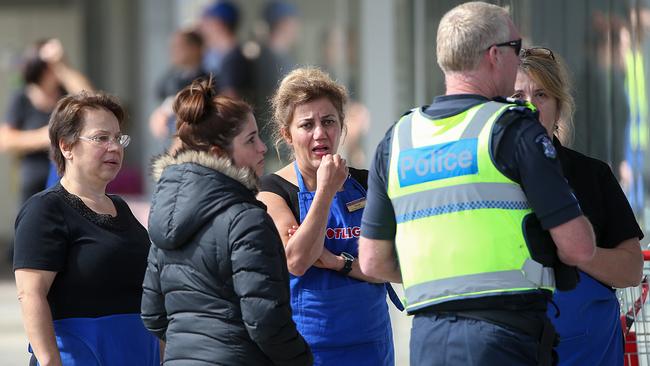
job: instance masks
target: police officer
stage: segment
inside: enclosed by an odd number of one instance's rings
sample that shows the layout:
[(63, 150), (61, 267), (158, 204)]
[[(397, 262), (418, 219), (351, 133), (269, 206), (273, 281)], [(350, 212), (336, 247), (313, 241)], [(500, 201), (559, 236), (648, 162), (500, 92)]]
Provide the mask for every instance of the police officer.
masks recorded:
[(359, 258), (362, 272), (370, 276), (404, 284), (407, 312), (414, 315), (410, 348), (411, 365), (548, 365), (552, 363), (552, 346), (555, 336), (546, 314), (547, 302), (556, 285), (555, 275), (568, 272), (569, 278), (561, 281), (565, 288), (575, 285), (575, 273), (560, 265), (560, 261), (571, 266), (589, 261), (594, 256), (594, 234), (564, 178), (553, 146), (532, 106), (499, 98), (513, 93), (521, 45), (521, 38), (506, 9), (482, 2), (470, 2), (455, 7), (441, 19), (437, 36), (437, 57), (446, 79), (446, 94), (435, 98), (431, 105), (415, 109), (401, 118), (387, 133), (379, 145), (370, 171), (367, 202), (362, 222)]

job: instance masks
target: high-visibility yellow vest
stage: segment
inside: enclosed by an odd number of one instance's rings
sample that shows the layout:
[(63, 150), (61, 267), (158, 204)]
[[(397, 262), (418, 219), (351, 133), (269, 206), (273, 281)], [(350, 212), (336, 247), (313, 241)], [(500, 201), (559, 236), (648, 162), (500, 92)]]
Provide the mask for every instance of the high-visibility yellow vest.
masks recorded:
[(495, 102), (487, 102), (456, 115), (434, 121), (417, 109), (399, 120), (393, 131), (388, 173), (388, 194), (394, 208), (397, 226), (395, 240), (405, 293), (408, 312), (448, 301), (534, 291), (541, 289), (554, 290), (555, 282), (552, 268), (545, 267), (532, 259), (523, 232), (524, 217), (532, 213), (521, 186), (501, 173), (494, 164), (491, 154), (492, 129), (501, 114), (514, 105)]

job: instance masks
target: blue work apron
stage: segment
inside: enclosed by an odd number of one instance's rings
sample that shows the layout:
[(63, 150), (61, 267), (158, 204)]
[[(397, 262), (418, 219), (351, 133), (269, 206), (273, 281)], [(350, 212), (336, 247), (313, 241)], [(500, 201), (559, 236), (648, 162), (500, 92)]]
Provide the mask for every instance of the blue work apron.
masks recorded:
[[(63, 366), (160, 366), (159, 341), (145, 329), (139, 314), (120, 314), (93, 318), (67, 318), (54, 321), (56, 340)], [(31, 345), (28, 352), (32, 353)]]
[(557, 304), (561, 314), (557, 319), (554, 306), (549, 306), (548, 315), (560, 337), (560, 345), (556, 347), (559, 357), (559, 365), (622, 366), (623, 362), (623, 340), (620, 319), (620, 307), (615, 292), (580, 270), (580, 280), (575, 289), (570, 291), (556, 291), (553, 301)]
[[(314, 364), (343, 366), (348, 365), (394, 366), (394, 355), (391, 325), (386, 301), (387, 289), (386, 284), (375, 284), (361, 281), (334, 271), (313, 266), (301, 277), (291, 275), (290, 282), (293, 317), (299, 331), (309, 344), (314, 355)], [(348, 204), (365, 199), (366, 194), (364, 188), (349, 176), (345, 182), (342, 191), (337, 192), (331, 205), (324, 244), (327, 249), (337, 256), (344, 251), (358, 257), (358, 240), (363, 210)], [(299, 189), (298, 197), (301, 224), (305, 218), (314, 198), (314, 193), (307, 190), (297, 165), (294, 163)]]

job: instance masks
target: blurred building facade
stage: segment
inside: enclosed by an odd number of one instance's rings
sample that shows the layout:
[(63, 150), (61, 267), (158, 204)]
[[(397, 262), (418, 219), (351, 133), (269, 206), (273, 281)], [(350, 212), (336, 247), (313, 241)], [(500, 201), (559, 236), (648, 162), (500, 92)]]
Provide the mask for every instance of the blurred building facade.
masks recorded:
[[(549, 47), (561, 54), (569, 65), (574, 79), (577, 107), (574, 148), (608, 162), (626, 189), (644, 228), (649, 226), (648, 180), (650, 171), (647, 155), (649, 135), (647, 88), (650, 30), (650, 5), (647, 0), (512, 0), (492, 2), (510, 7), (516, 23), (525, 38), (525, 44)], [(42, 37), (59, 37), (64, 44), (69, 62), (86, 73), (97, 88), (117, 95), (129, 109), (127, 131), (134, 139), (126, 154), (126, 165), (140, 171), (143, 198), (148, 197), (151, 185), (148, 166), (152, 156), (161, 152), (161, 143), (150, 136), (146, 120), (156, 106), (155, 83), (168, 66), (167, 53), (168, 40), (173, 30), (195, 23), (209, 0), (0, 0), (0, 116), (4, 116), (9, 94), (18, 87), (16, 63), (25, 45)], [(441, 14), (463, 1), (441, 0), (286, 0), (298, 7), (302, 18), (300, 37), (292, 55), (300, 65), (318, 65), (325, 68), (350, 88), (352, 98), (366, 106), (370, 113), (370, 127), (363, 139), (367, 167), (377, 143), (390, 125), (405, 111), (413, 106), (430, 103), (433, 97), (444, 92), (444, 81), (435, 59), (435, 34)], [(0, 231), (0, 238), (10, 238), (16, 209), (18, 185), (14, 159), (6, 155), (0, 155)], [(259, 19), (266, 0), (238, 0), (243, 15), (239, 35), (242, 41), (253, 40), (260, 32)]]
[[(491, 2), (509, 7), (524, 38), (524, 44), (549, 47), (561, 54), (570, 67), (575, 84), (576, 111), (574, 149), (608, 162), (624, 187), (644, 230), (650, 226), (650, 203), (648, 191), (650, 175), (648, 103), (650, 32), (650, 0), (504, 0)], [(129, 117), (126, 129), (133, 139), (126, 152), (125, 166), (135, 171), (130, 184), (142, 188), (138, 200), (147, 202), (152, 184), (148, 169), (152, 156), (161, 152), (163, 144), (149, 134), (148, 117), (158, 103), (154, 86), (168, 66), (168, 39), (176, 29), (193, 25), (211, 0), (0, 0), (0, 118), (4, 118), (9, 95), (19, 87), (18, 63), (25, 45), (45, 37), (61, 38), (69, 62), (87, 75), (95, 87), (117, 95), (128, 109)], [(368, 167), (376, 145), (390, 125), (411, 107), (430, 103), (435, 95), (444, 93), (444, 81), (435, 59), (435, 35), (441, 15), (463, 0), (284, 0), (298, 6), (301, 19), (300, 37), (291, 55), (299, 65), (320, 65), (349, 87), (352, 99), (367, 107), (371, 126), (363, 131), (361, 141), (366, 159), (359, 167)], [(16, 159), (0, 153), (0, 250), (11, 239), (17, 206), (19, 187)], [(238, 34), (243, 42), (253, 40), (265, 31), (260, 25), (261, 11), (268, 0), (233, 0), (241, 9), (243, 20)], [(397, 364), (408, 364), (408, 323), (397, 326), (394, 322)], [(24, 338), (14, 342), (18, 361), (6, 364), (24, 364)], [(405, 317), (393, 316), (393, 321), (408, 322)], [(15, 334), (21, 334), (17, 324)]]

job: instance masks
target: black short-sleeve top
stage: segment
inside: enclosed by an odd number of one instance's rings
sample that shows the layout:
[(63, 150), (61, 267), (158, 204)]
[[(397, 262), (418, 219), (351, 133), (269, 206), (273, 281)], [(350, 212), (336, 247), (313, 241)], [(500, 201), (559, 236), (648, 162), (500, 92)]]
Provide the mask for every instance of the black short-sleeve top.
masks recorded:
[[(298, 198), (299, 187), (288, 181), (276, 174), (269, 174), (262, 177), (260, 183), (260, 191), (266, 191), (274, 193), (282, 197), (290, 208), (297, 222), (300, 223), (300, 214)], [(353, 168), (349, 168), (349, 173), (352, 179), (355, 179), (363, 188), (367, 190), (368, 171)]]
[[(42, 127), (47, 126), (51, 111), (43, 111), (36, 108), (31, 102), (27, 96), (24, 89), (14, 94), (8, 104), (4, 122), (9, 126), (20, 131), (35, 130)], [(45, 149), (20, 155), (21, 173), (21, 204), (30, 196), (44, 189), (46, 184), (49, 168), (49, 164), (48, 151)]]
[(59, 183), (53, 187), (34, 195), (23, 205), (16, 219), (15, 230), (14, 269), (34, 269), (58, 272), (48, 294), (48, 300), (54, 320), (66, 318), (97, 317), (118, 314), (139, 313), (143, 282), (150, 242), (146, 229), (137, 221), (125, 201), (114, 195), (109, 195), (116, 208), (117, 216), (97, 214), (85, 205), (80, 198), (67, 191)]
[(558, 152), (558, 156), (562, 166), (563, 173), (574, 192), (584, 214), (589, 220), (593, 227), (596, 238), (597, 247), (608, 248), (614, 248), (624, 240), (635, 238), (642, 239), (644, 235), (637, 222), (632, 209), (609, 166), (603, 162), (562, 146), (556, 138), (554, 143)]

